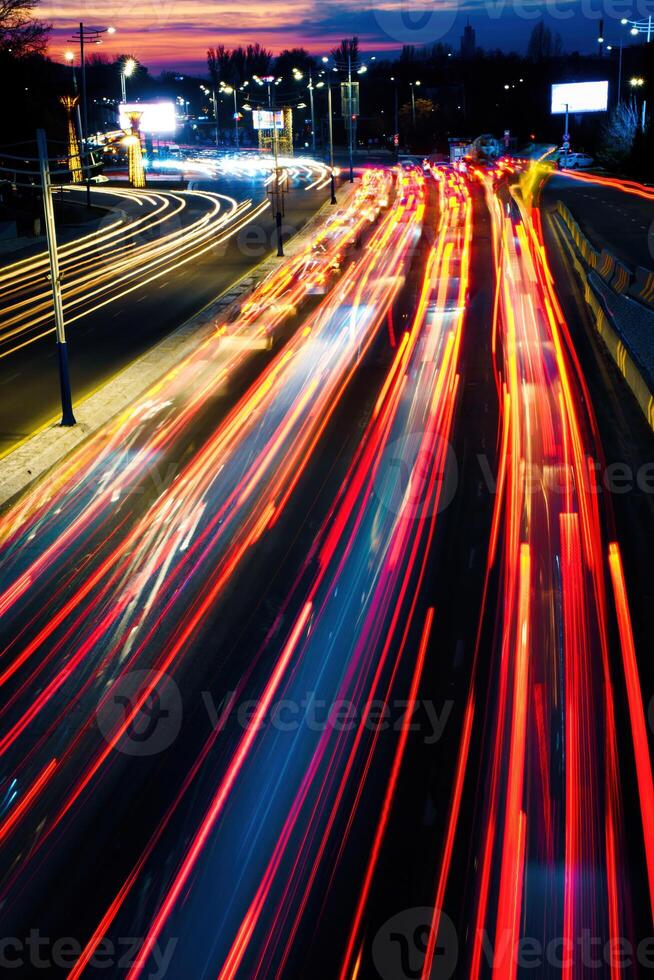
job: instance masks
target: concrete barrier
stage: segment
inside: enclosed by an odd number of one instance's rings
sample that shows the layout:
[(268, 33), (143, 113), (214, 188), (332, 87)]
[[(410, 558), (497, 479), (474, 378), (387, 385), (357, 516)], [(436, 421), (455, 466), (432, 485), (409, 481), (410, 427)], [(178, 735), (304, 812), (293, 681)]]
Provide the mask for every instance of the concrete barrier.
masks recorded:
[(630, 296), (642, 303), (654, 308), (654, 272), (640, 266), (636, 268), (635, 280), (628, 290)]
[[(600, 293), (600, 281), (604, 283), (604, 290), (609, 293), (614, 287), (609, 288), (603, 277), (599, 279), (599, 270), (588, 270), (581, 260), (581, 252), (576, 253), (571, 243), (574, 239), (562, 212), (558, 208), (558, 230), (571, 257), (573, 266), (581, 283), (585, 301), (590, 311), (593, 323), (605, 346), (637, 401), (650, 427), (654, 430), (654, 385), (647, 375), (651, 375), (644, 364), (640, 364), (637, 359), (628, 348), (617, 324), (616, 314), (611, 310), (612, 303), (607, 303)], [(619, 263), (620, 268), (614, 271), (613, 279), (624, 275), (626, 267)], [(651, 312), (643, 310), (642, 315), (652, 316)], [(624, 294), (625, 288), (613, 291)], [(628, 297), (624, 297), (620, 302), (629, 302)]]

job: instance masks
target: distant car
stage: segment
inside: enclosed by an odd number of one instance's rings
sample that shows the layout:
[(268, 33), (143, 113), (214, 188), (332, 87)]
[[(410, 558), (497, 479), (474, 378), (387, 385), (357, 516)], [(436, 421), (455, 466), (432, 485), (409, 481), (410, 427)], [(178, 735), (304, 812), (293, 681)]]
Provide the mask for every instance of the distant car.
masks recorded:
[(558, 166), (568, 169), (580, 169), (592, 166), (593, 162), (593, 157), (585, 153), (579, 152), (566, 152), (562, 149), (558, 154)]

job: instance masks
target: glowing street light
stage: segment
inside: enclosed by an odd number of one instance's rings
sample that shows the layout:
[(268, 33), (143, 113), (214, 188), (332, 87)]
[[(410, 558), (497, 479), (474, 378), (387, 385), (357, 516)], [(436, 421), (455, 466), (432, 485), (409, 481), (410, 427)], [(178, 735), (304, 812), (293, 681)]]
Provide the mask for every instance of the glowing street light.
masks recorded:
[(235, 87), (221, 82), (221, 86), (220, 91), (227, 95), (233, 95), (234, 105), (235, 142), (236, 149), (239, 150), (239, 130), (238, 126), (239, 114), (237, 100), (237, 92)]
[(410, 82), (411, 93), (412, 103), (412, 118), (414, 130), (416, 125), (416, 115), (415, 92), (415, 87), (420, 86), (421, 82), (419, 80), (414, 82)]
[(635, 20), (631, 20), (627, 18), (622, 18), (620, 23), (624, 26), (630, 25), (630, 35), (637, 36), (644, 33), (648, 44), (650, 42), (653, 28), (653, 20), (652, 15), (649, 15), (647, 19)]
[(137, 62), (134, 58), (130, 57), (124, 60), (120, 70), (121, 88), (122, 102), (126, 104), (126, 78), (133, 76), (138, 66)]

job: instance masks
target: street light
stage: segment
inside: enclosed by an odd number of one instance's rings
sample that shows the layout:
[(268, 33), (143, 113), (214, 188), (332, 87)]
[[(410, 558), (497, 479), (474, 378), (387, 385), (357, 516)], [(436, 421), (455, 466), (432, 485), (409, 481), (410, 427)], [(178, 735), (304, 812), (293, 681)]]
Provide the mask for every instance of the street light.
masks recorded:
[(631, 20), (627, 18), (622, 18), (620, 23), (624, 26), (630, 25), (630, 32), (633, 36), (637, 36), (641, 34), (646, 34), (647, 43), (650, 43), (653, 26), (653, 20), (652, 15), (649, 15), (647, 19), (635, 20)]
[[(629, 83), (634, 91), (641, 88), (645, 85), (645, 79), (639, 76), (635, 76), (630, 79)], [(641, 116), (640, 125), (641, 131), (645, 131), (646, 107), (647, 104), (645, 99), (643, 99), (641, 109)]]
[(414, 82), (410, 82), (411, 93), (412, 103), (412, 113), (413, 127), (415, 130), (416, 124), (416, 116), (415, 93), (415, 87), (420, 86), (421, 82), (419, 80)]
[(127, 103), (126, 94), (126, 78), (131, 77), (137, 69), (137, 61), (133, 58), (130, 57), (124, 60), (120, 71), (121, 87), (121, 95), (123, 104)]
[[(81, 141), (86, 154), (88, 135), (88, 111), (84, 43), (102, 44), (102, 35), (106, 33), (112, 35), (116, 32), (116, 28), (112, 26), (101, 28), (85, 27), (83, 22), (79, 22), (78, 30), (69, 39), (79, 41), (82, 97), (83, 127), (81, 127)], [(90, 207), (90, 184), (87, 160), (86, 173), (86, 187), (87, 207)]]
[[(315, 121), (314, 98), (314, 87), (321, 87), (321, 83), (315, 86), (313, 83), (313, 71), (309, 68), (309, 81), (307, 86), (309, 93), (310, 101), (311, 123), (312, 151), (315, 155), (316, 149), (316, 132)], [(302, 81), (304, 77), (303, 73), (298, 69), (294, 67), (293, 72), (294, 81)], [(300, 108), (299, 104), (296, 108)]]
[(235, 142), (236, 149), (239, 150), (239, 131), (238, 124), (239, 114), (237, 100), (237, 92), (235, 87), (222, 83), (221, 84), (221, 92), (227, 95), (233, 95), (234, 103)]
[(112, 35), (116, 33), (116, 28), (111, 26), (107, 27), (85, 27), (83, 22), (79, 22), (79, 26), (77, 31), (73, 33), (71, 40), (79, 41), (80, 51), (80, 59), (83, 115), (83, 127), (82, 140), (88, 139), (88, 112), (86, 83), (85, 60), (85, 43), (91, 43), (98, 44), (102, 43), (102, 35), (107, 34)]

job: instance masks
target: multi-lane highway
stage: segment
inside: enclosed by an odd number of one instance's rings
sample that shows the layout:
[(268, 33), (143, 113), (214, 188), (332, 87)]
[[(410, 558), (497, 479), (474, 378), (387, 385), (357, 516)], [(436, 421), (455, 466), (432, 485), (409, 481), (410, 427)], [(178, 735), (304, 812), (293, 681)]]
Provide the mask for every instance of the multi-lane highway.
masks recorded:
[[(354, 198), (327, 214), (319, 237), (276, 271), (208, 341), (0, 515), (0, 911), (10, 965), (33, 967), (34, 940), (53, 975), (131, 977), (491, 977), (641, 975), (614, 952), (647, 941), (654, 926), (654, 800), (645, 697), (651, 672), (642, 646), (644, 601), (630, 601), (652, 512), (630, 497), (597, 491), (609, 455), (630, 438), (632, 457), (651, 461), (652, 437), (644, 425), (632, 427), (622, 378), (607, 374), (564, 257), (514, 165), (488, 170), (365, 169)], [(601, 392), (624, 410), (612, 427)]]
[[(126, 189), (92, 189), (99, 204), (112, 207), (98, 229), (60, 246), (62, 285), (74, 398), (82, 398), (216, 297), (219, 293), (275, 248), (274, 220), (266, 194), (269, 173), (232, 168), (217, 181), (218, 173), (204, 172), (189, 191), (146, 190), (137, 192)], [(0, 267), (0, 454), (5, 454), (18, 442), (57, 415), (58, 383), (46, 252)], [(296, 168), (289, 178), (283, 229), (287, 237), (300, 228), (326, 197), (323, 168)], [(127, 204), (127, 221), (122, 222), (116, 212)]]

